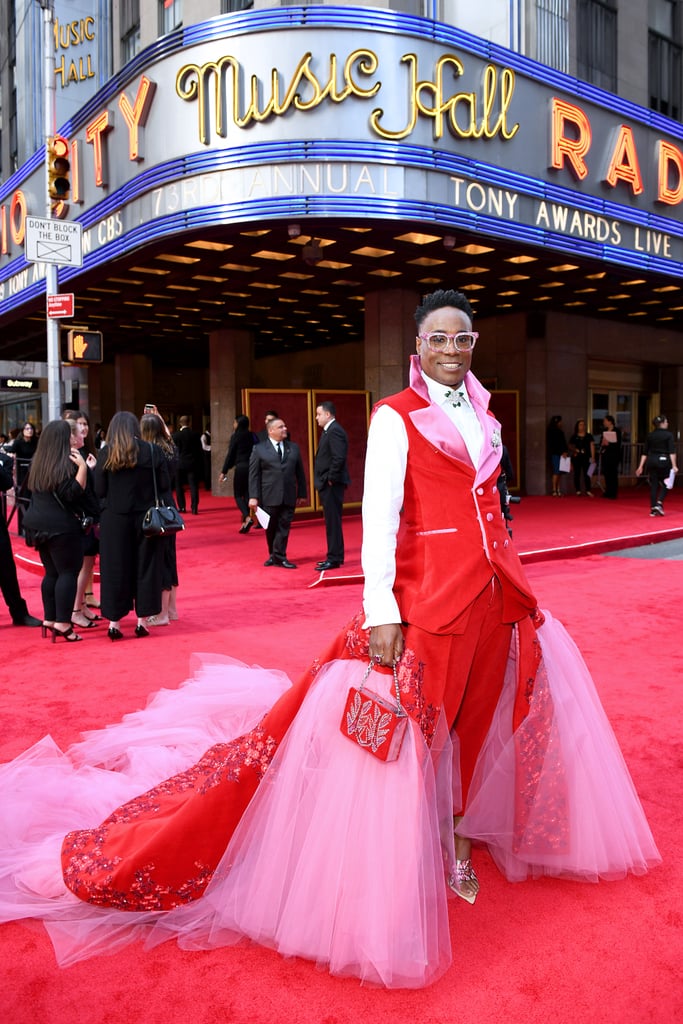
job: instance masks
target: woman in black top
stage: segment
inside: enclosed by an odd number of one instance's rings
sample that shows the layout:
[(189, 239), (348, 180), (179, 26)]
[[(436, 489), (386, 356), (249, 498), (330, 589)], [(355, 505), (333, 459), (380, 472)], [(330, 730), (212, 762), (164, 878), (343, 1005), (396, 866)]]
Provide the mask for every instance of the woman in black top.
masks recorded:
[(582, 419), (575, 422), (574, 432), (569, 440), (569, 447), (571, 455), (574, 477), (575, 490), (577, 495), (584, 493), (592, 498), (591, 487), (591, 480), (588, 472), (590, 465), (595, 460), (595, 448), (593, 435), (587, 431), (586, 421)]
[(88, 504), (96, 510), (92, 529), (82, 535), (83, 543), (83, 562), (78, 578), (78, 582), (71, 623), (81, 629), (94, 628), (101, 620), (99, 615), (86, 604), (86, 595), (89, 591), (92, 595), (92, 582), (96, 557), (99, 551), (99, 503), (94, 492), (94, 468), (96, 461), (95, 455), (88, 451), (85, 441), (88, 429), (86, 420), (85, 429), (83, 414), (74, 410), (66, 410), (62, 417), (70, 424), (72, 435), (72, 447), (77, 449), (87, 468), (87, 476), (85, 487), (88, 498)]
[(32, 493), (31, 503), (24, 517), (24, 526), (29, 540), (32, 535), (45, 570), (41, 588), (44, 610), (43, 634), (51, 630), (53, 643), (59, 636), (71, 642), (82, 639), (73, 629), (71, 620), (77, 588), (77, 580), (83, 559), (83, 533), (81, 525), (81, 514), (96, 512), (96, 508), (89, 508), (86, 490), (87, 468), (77, 449), (72, 446), (72, 435), (69, 423), (63, 420), (48, 422), (43, 431), (29, 470), (28, 483)]
[(650, 516), (664, 516), (663, 503), (667, 490), (665, 482), (671, 471), (678, 472), (677, 459), (673, 434), (668, 429), (668, 420), (664, 414), (654, 417), (653, 424), (654, 429), (647, 437), (644, 453), (636, 470), (636, 475), (640, 477), (646, 467), (650, 486)]
[(255, 442), (253, 434), (250, 430), (249, 418), (245, 415), (238, 415), (234, 421), (234, 429), (220, 476), (220, 481), (225, 481), (228, 471), (234, 467), (233, 491), (236, 503), (242, 516), (242, 524), (239, 533), (247, 533), (253, 524), (249, 509), (249, 488), (248, 484), (250, 455)]
[(106, 446), (100, 451), (95, 469), (95, 491), (102, 504), (100, 527), (100, 594), (102, 613), (110, 622), (108, 634), (111, 640), (123, 639), (119, 621), (134, 608), (138, 618), (135, 635), (141, 638), (150, 635), (144, 621), (147, 617), (159, 614), (161, 607), (163, 549), (157, 538), (146, 538), (142, 532), (142, 520), (147, 509), (154, 504), (153, 465), (155, 472), (159, 495), (167, 493), (171, 485), (166, 460), (158, 446), (141, 442), (139, 422), (132, 412), (117, 412), (112, 419), (106, 437)]
[(36, 451), (38, 439), (34, 425), (28, 421), (23, 424), (21, 433), (11, 442), (5, 446), (5, 451), (13, 453), (15, 460), (15, 472), (17, 507), (17, 527), (19, 534), (23, 533), (23, 521), (25, 512), (29, 505), (31, 494), (28, 479), (31, 462)]

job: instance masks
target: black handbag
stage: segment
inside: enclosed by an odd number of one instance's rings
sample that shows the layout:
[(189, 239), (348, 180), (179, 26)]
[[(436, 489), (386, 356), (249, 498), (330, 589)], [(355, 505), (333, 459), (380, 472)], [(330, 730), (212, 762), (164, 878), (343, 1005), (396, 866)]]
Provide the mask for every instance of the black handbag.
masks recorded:
[[(94, 517), (78, 509), (72, 509), (69, 510), (80, 523), (81, 529), (84, 534), (89, 534), (95, 524), (95, 520)], [(53, 496), (61, 507), (66, 511), (66, 507), (56, 492), (53, 492)]]
[(152, 470), (154, 486), (155, 504), (145, 512), (142, 523), (142, 534), (147, 537), (155, 537), (173, 534), (185, 530), (185, 523), (175, 506), (169, 506), (160, 501), (158, 494), (154, 461), (154, 451), (152, 443), (148, 442), (150, 446), (150, 452), (152, 463)]

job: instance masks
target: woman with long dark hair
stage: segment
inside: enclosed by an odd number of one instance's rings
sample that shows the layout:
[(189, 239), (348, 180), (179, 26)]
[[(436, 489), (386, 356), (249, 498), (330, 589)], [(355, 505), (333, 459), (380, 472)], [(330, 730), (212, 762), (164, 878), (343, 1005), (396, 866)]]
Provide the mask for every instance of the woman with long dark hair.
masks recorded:
[(87, 468), (87, 477), (85, 487), (90, 505), (98, 511), (93, 517), (93, 528), (83, 535), (83, 562), (78, 578), (77, 589), (71, 622), (75, 626), (83, 629), (95, 627), (102, 618), (86, 603), (86, 594), (89, 588), (92, 595), (92, 582), (96, 557), (99, 551), (99, 524), (99, 506), (94, 489), (94, 468), (96, 464), (96, 457), (86, 448), (87, 424), (84, 428), (82, 413), (74, 410), (66, 410), (62, 416), (70, 425), (72, 433), (72, 446), (78, 450)]
[(250, 429), (249, 417), (241, 414), (234, 419), (234, 430), (231, 436), (228, 449), (220, 476), (220, 481), (225, 481), (228, 471), (234, 467), (233, 491), (236, 503), (242, 516), (242, 522), (239, 533), (247, 533), (253, 524), (249, 508), (249, 489), (248, 484), (250, 455), (255, 442), (254, 436)]
[(5, 446), (5, 450), (13, 455), (15, 460), (15, 488), (17, 512), (17, 527), (19, 534), (23, 533), (23, 522), (25, 512), (29, 505), (31, 496), (28, 478), (32, 460), (37, 448), (38, 438), (35, 426), (27, 420), (23, 425), (21, 431), (14, 440)]
[(592, 498), (591, 485), (591, 478), (589, 474), (590, 465), (595, 463), (595, 445), (593, 436), (587, 429), (585, 419), (580, 419), (575, 422), (574, 431), (569, 440), (569, 448), (571, 455), (575, 489), (577, 495), (584, 494)]
[(144, 621), (150, 616), (159, 614), (161, 607), (163, 549), (156, 538), (146, 538), (142, 532), (142, 522), (145, 512), (154, 502), (153, 467), (155, 472), (159, 494), (167, 492), (171, 485), (166, 461), (159, 447), (141, 442), (139, 422), (133, 413), (124, 411), (115, 414), (108, 428), (105, 447), (100, 451), (95, 471), (95, 491), (102, 504), (100, 528), (100, 596), (103, 615), (109, 620), (108, 636), (113, 640), (123, 639), (119, 621), (133, 609), (137, 612), (136, 638), (150, 635)]
[(72, 616), (77, 590), (77, 581), (83, 560), (83, 533), (81, 523), (82, 514), (97, 511), (89, 507), (86, 489), (87, 467), (73, 443), (70, 424), (62, 419), (47, 423), (42, 433), (31, 463), (27, 484), (32, 493), (30, 506), (23, 519), (28, 540), (32, 537), (45, 570), (41, 588), (44, 610), (43, 634), (51, 630), (53, 643), (59, 636), (69, 643), (82, 639), (73, 629)]
[(547, 450), (551, 464), (552, 496), (563, 496), (560, 487), (560, 459), (568, 454), (568, 449), (563, 427), (561, 415), (553, 415), (550, 420), (547, 430)]
[[(156, 539), (162, 550), (162, 601), (160, 614), (149, 616), (145, 624), (152, 627), (169, 625), (171, 618), (177, 618), (175, 603), (175, 590), (178, 585), (178, 579), (176, 549), (176, 535), (171, 533)], [(170, 481), (175, 479), (179, 458), (177, 448), (162, 418), (157, 414), (143, 414), (140, 423), (142, 440), (158, 446), (166, 460)], [(159, 498), (167, 505), (174, 505), (173, 490), (171, 485), (166, 491), (159, 490)]]

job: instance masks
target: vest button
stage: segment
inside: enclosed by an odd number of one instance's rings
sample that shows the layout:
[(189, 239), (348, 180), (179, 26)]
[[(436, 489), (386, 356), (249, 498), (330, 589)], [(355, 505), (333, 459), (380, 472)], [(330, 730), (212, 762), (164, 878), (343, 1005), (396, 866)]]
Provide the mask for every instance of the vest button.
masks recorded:
[(488, 513), (486, 516), (487, 521), (491, 522), (494, 518), (494, 516), (492, 513)]
[(506, 540), (504, 542), (504, 546), (506, 549), (510, 541)]
[(477, 490), (477, 494), (481, 496), (482, 495), (484, 494), (484, 489), (483, 487), (479, 487)]
[(498, 546), (498, 542), (496, 541), (494, 541), (492, 547), (493, 545), (493, 549), (496, 550)]

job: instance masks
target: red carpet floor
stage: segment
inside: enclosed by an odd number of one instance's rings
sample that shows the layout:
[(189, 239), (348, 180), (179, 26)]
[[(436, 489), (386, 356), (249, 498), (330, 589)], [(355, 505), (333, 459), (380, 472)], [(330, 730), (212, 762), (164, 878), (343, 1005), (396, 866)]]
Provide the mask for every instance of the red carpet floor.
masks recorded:
[[(454, 899), (450, 902), (454, 965), (436, 985), (419, 992), (386, 992), (331, 978), (304, 961), (288, 960), (255, 946), (191, 954), (167, 944), (147, 954), (137, 946), (66, 969), (57, 969), (47, 937), (39, 924), (0, 925), (0, 998), (4, 1019), (15, 1024), (126, 1024), (143, 1021), (152, 1024), (350, 1024), (367, 1018), (378, 1024), (518, 1024), (571, 1024), (581, 1020), (596, 1024), (667, 1024), (683, 1017), (682, 871), (679, 850), (683, 826), (680, 794), (683, 655), (679, 651), (683, 567), (676, 561), (603, 557), (600, 552), (683, 535), (683, 491), (671, 494), (665, 519), (649, 519), (646, 492), (640, 488), (614, 502), (581, 498), (527, 498), (513, 508), (515, 540), (523, 554), (539, 601), (567, 625), (585, 655), (631, 771), (663, 857), (663, 864), (644, 878), (594, 885), (548, 880), (512, 885), (502, 879), (484, 851), (476, 856), (483, 892), (474, 908)], [(347, 561), (336, 585), (317, 584), (313, 566), (324, 553), (324, 530), (320, 520), (296, 522), (287, 554), (300, 565), (297, 572), (262, 568), (266, 553), (262, 532), (238, 535), (239, 518), (231, 501), (202, 495), (201, 510), (179, 541), (179, 621), (143, 640), (132, 638), (133, 618), (125, 623), (126, 641), (112, 645), (102, 627), (85, 632), (81, 645), (51, 644), (36, 630), (18, 629), (0, 612), (3, 670), (0, 679), (0, 760), (8, 760), (49, 732), (62, 747), (77, 739), (81, 729), (97, 728), (144, 704), (148, 693), (162, 686), (175, 687), (186, 677), (192, 651), (220, 651), (251, 662), (280, 667), (295, 678), (360, 604), (358, 515), (346, 520)], [(21, 586), (33, 612), (40, 615), (39, 576), (23, 559), (32, 553), (16, 540)]]

